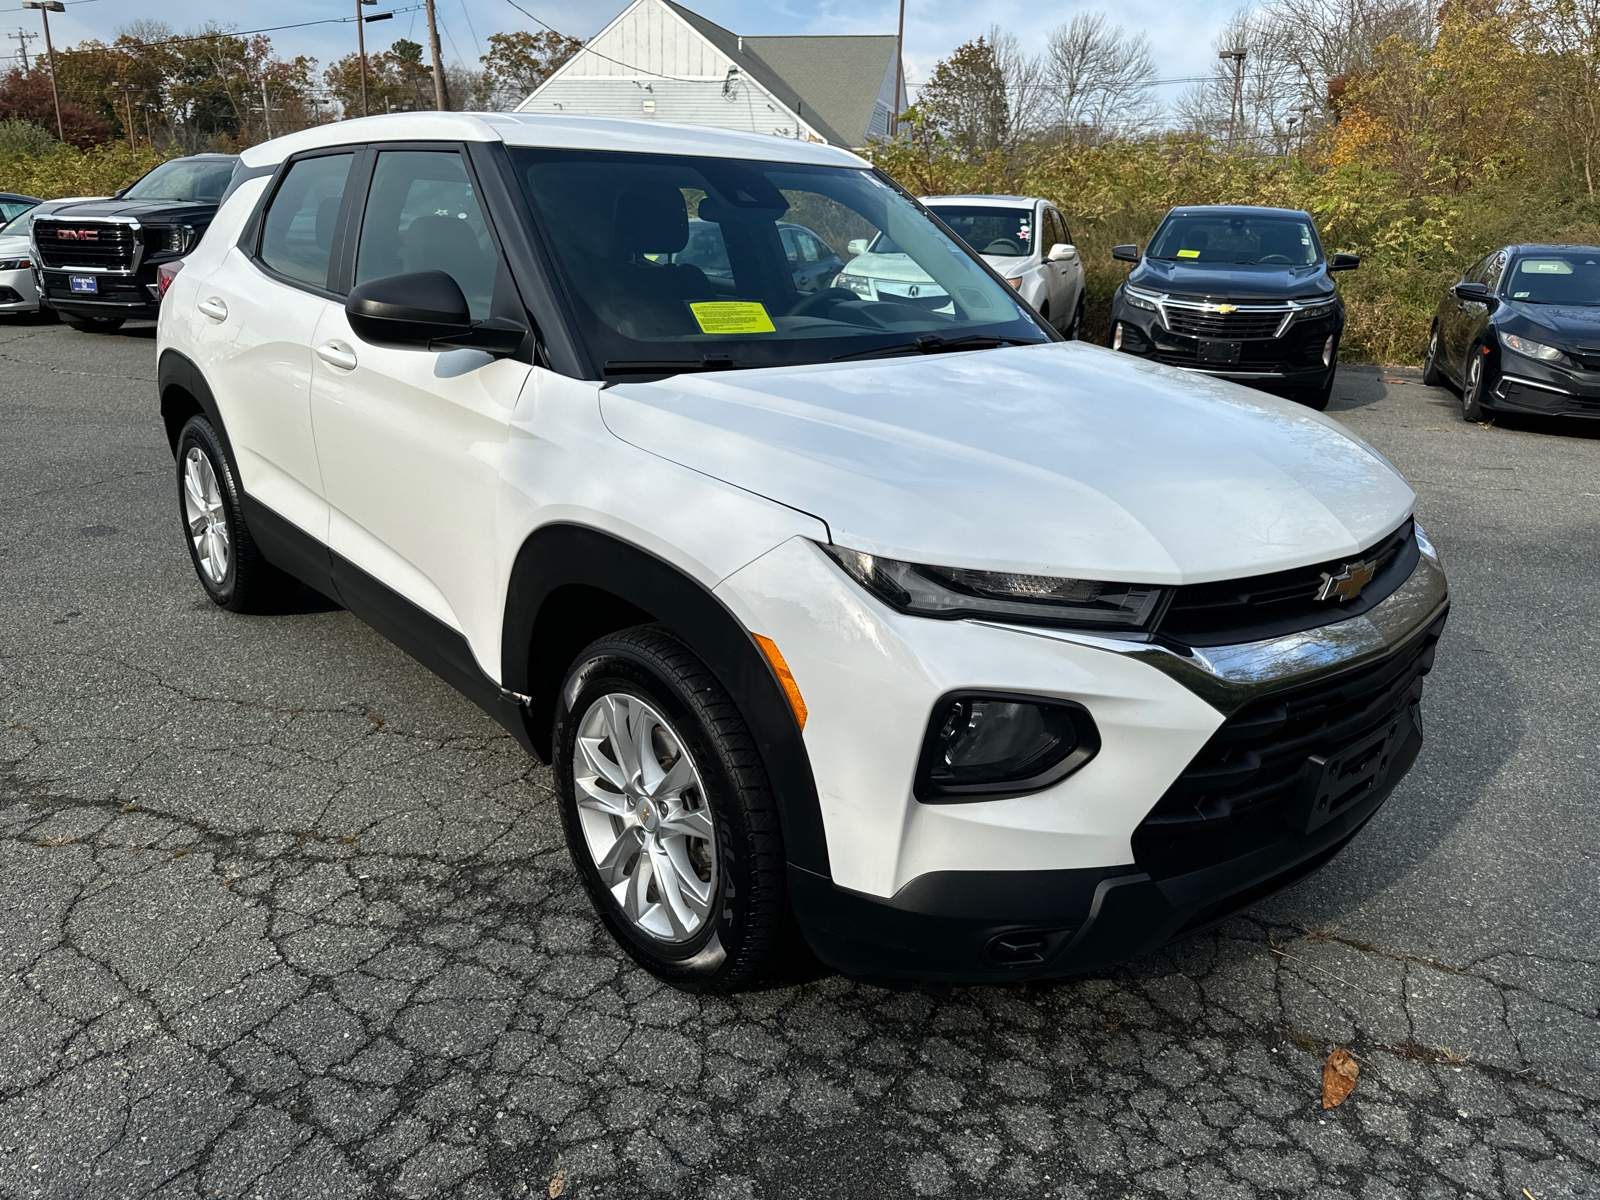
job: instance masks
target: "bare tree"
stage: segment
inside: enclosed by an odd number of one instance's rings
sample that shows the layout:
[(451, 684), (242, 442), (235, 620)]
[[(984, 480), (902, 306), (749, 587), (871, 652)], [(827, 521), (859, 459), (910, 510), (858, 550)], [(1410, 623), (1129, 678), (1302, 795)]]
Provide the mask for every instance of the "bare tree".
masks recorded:
[(1058, 113), (1063, 138), (1093, 144), (1135, 133), (1147, 124), (1152, 114), (1151, 91), (1157, 73), (1146, 34), (1127, 35), (1121, 27), (1111, 23), (1104, 12), (1078, 13), (1050, 33), (1045, 58), (1045, 74), (1054, 117)]

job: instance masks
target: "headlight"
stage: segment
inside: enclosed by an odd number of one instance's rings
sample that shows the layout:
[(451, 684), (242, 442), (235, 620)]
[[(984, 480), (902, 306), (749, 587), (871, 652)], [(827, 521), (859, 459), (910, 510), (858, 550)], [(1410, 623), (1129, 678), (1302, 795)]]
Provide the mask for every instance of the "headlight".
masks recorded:
[(1124, 298), (1130, 306), (1149, 311), (1158, 311), (1160, 297), (1153, 293), (1144, 292), (1132, 287), (1124, 285)]
[(1314, 307), (1302, 308), (1295, 315), (1300, 319), (1315, 319), (1331, 315), (1335, 312), (1336, 304), (1331, 303), (1321, 304)]
[(1158, 586), (911, 564), (828, 544), (823, 548), (855, 580), (894, 609), (914, 615), (944, 619), (979, 618), (1026, 623), (1123, 630), (1147, 630), (1164, 607), (1169, 590)]
[(18, 270), (31, 268), (32, 264), (31, 260), (27, 258), (20, 258), (9, 260), (0, 260), (0, 271)]
[(872, 287), (869, 279), (863, 276), (842, 272), (834, 279), (834, 286), (840, 287), (870, 298), (872, 294)]
[(1545, 362), (1565, 364), (1569, 362), (1567, 355), (1556, 347), (1537, 342), (1522, 336), (1500, 332), (1498, 336), (1501, 344), (1505, 348), (1521, 355)]
[(1069, 701), (994, 693), (966, 692), (946, 695), (936, 704), (922, 750), (914, 790), (919, 800), (935, 803), (981, 800), (1033, 791), (1055, 784), (1093, 758), (1101, 744), (1097, 729), (1086, 708)]
[(1413, 522), (1414, 535), (1420, 552), (1442, 566), (1442, 560), (1436, 547), (1424, 532), (1420, 524)]
[(184, 254), (188, 248), (190, 229), (185, 226), (148, 226), (147, 243), (152, 253), (175, 254)]

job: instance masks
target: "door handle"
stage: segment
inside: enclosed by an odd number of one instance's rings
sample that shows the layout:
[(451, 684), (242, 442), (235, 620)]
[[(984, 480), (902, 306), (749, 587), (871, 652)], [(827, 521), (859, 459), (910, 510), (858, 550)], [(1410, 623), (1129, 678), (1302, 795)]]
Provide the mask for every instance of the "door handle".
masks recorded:
[(220, 298), (211, 297), (197, 303), (197, 307), (200, 312), (210, 319), (217, 322), (225, 321), (228, 316), (228, 309), (226, 305)]
[(330, 341), (316, 348), (316, 355), (331, 366), (347, 371), (354, 370), (357, 365), (357, 357), (347, 344), (337, 341)]

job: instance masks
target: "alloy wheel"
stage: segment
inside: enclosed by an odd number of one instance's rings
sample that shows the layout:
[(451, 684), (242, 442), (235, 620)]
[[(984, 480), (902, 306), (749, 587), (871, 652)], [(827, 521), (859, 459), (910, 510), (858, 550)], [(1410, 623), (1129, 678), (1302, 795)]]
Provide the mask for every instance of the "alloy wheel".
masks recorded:
[(191, 446), (185, 458), (183, 486), (186, 524), (197, 561), (209, 582), (219, 586), (226, 580), (232, 557), (232, 548), (221, 489), (209, 457), (197, 446)]
[(658, 710), (637, 696), (621, 692), (602, 695), (591, 704), (579, 724), (573, 746), (573, 767), (577, 812), (587, 847), (604, 885), (630, 924), (659, 940), (671, 943), (688, 941), (701, 931), (710, 917), (718, 883), (716, 836), (700, 776), (683, 742)]

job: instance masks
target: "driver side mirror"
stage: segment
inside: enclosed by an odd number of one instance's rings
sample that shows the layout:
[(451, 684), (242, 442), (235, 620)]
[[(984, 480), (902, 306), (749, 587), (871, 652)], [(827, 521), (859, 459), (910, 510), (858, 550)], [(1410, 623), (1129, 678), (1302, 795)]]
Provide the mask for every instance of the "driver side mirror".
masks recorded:
[(1140, 261), (1140, 252), (1137, 244), (1125, 244), (1112, 247), (1112, 256), (1114, 260), (1136, 263)]
[(1473, 282), (1460, 282), (1451, 289), (1452, 296), (1463, 302), (1483, 304), (1492, 309), (1497, 306), (1498, 300), (1489, 290), (1485, 284)]
[(863, 238), (848, 240), (847, 247), (847, 253), (853, 256), (858, 256), (867, 252), (868, 240)]
[(1078, 255), (1075, 245), (1067, 243), (1056, 243), (1051, 246), (1047, 258), (1051, 261), (1056, 262), (1071, 261), (1077, 259)]
[(122, 199), (130, 189), (131, 185), (116, 189), (111, 197), (114, 199)]
[(455, 279), (443, 271), (425, 271), (376, 279), (351, 289), (344, 308), (352, 331), (365, 342), (386, 348), (420, 350), (478, 349), (500, 358), (517, 353), (528, 331), (516, 322), (493, 318), (474, 322), (466, 299)]
[(1361, 260), (1359, 255), (1344, 253), (1335, 253), (1330, 260), (1327, 268), (1330, 272), (1354, 270), (1358, 268)]

